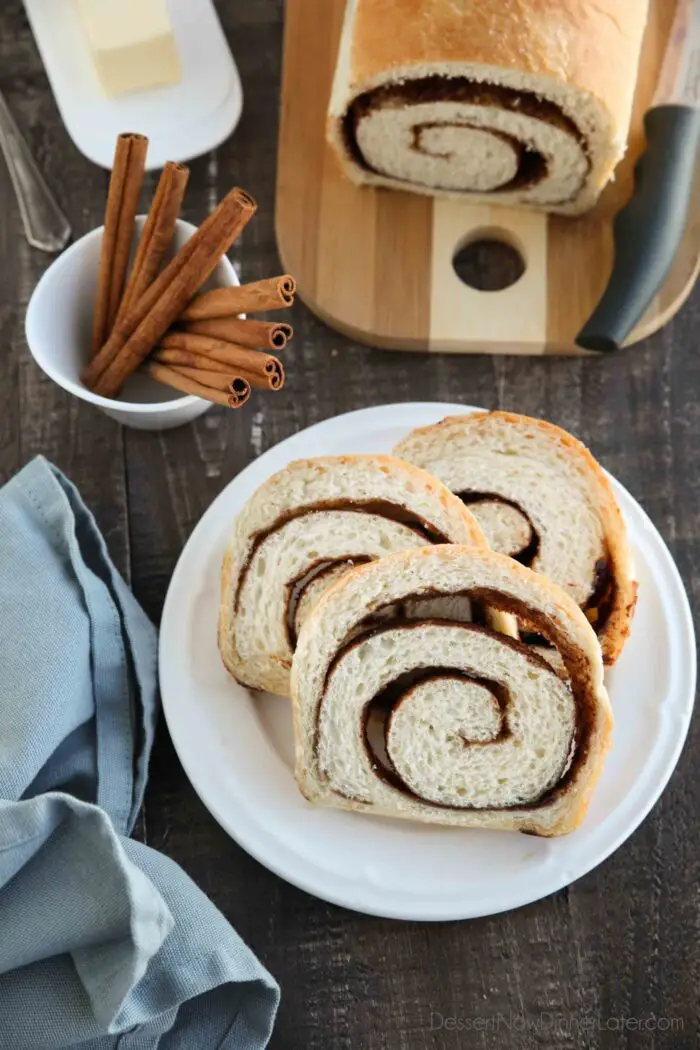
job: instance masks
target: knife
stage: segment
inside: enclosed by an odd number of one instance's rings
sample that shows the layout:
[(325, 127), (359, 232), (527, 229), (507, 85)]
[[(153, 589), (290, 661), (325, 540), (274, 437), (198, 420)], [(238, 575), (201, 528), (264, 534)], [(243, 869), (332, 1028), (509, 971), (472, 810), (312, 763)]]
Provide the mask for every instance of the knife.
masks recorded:
[(601, 300), (575, 341), (581, 348), (601, 352), (620, 350), (662, 286), (671, 268), (685, 229), (692, 193), (698, 144), (700, 140), (700, 0), (679, 0), (673, 27), (653, 101), (644, 121), (647, 146), (635, 169), (635, 188), (630, 202), (617, 216), (614, 225), (615, 258), (611, 277)]

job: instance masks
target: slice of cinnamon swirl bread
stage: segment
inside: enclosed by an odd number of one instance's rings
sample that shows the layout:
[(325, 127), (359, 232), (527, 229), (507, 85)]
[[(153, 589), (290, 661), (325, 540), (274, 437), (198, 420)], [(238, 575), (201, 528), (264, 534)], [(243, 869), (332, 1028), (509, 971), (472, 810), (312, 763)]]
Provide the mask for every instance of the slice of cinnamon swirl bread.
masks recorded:
[[(565, 431), (547, 422), (505, 412), (480, 413), (446, 418), (439, 424), (413, 431), (396, 446), (394, 453), (436, 475), (471, 509), (485, 533), (489, 546), (532, 568), (563, 588), (584, 611), (598, 636), (606, 665), (615, 663), (629, 634), (636, 601), (637, 587), (624, 522), (607, 477), (585, 446)], [(525, 619), (520, 623), (524, 637), (538, 633)]]
[[(354, 566), (406, 548), (451, 543), (485, 546), (485, 539), (472, 514), (443, 484), (422, 470), (389, 456), (359, 455), (311, 459), (295, 462), (266, 481), (252, 496), (236, 520), (224, 560), (219, 623), (219, 646), (224, 663), (233, 676), (245, 685), (287, 695), (289, 687), (289, 671), (300, 626), (325, 589)], [(453, 614), (468, 620), (474, 613), (468, 600)], [(417, 604), (403, 610), (405, 615), (418, 615), (422, 608)], [(507, 621), (501, 616), (497, 626), (508, 629)], [(478, 617), (484, 620), (488, 611), (479, 608)]]
[[(612, 716), (603, 681), (603, 665), (595, 634), (581, 610), (558, 586), (502, 555), (472, 547), (444, 546), (402, 551), (348, 572), (324, 594), (300, 630), (292, 671), (297, 782), (309, 801), (370, 814), (396, 816), (440, 824), (522, 831), (550, 837), (570, 832), (582, 821), (610, 741)], [(493, 608), (528, 619), (556, 650), (566, 667), (566, 682), (529, 647), (484, 626), (428, 616), (410, 621), (394, 614), (378, 625), (377, 614), (423, 596), (488, 602)]]

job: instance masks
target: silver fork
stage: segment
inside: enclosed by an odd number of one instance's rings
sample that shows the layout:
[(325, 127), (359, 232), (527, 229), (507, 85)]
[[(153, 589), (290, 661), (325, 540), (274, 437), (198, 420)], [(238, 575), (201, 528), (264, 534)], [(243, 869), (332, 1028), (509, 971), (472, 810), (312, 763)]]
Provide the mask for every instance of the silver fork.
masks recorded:
[(71, 228), (40, 172), (26, 142), (20, 133), (2, 92), (0, 92), (0, 148), (5, 158), (18, 203), (26, 238), (30, 245), (46, 252), (55, 253), (63, 250), (71, 236)]

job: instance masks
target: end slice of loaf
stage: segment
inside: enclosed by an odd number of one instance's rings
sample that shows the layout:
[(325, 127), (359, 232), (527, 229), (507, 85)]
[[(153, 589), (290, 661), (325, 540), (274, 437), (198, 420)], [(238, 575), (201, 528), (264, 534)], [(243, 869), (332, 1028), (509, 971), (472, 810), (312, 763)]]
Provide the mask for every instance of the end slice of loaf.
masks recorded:
[(561, 0), (557, 4), (540, 0), (503, 0), (460, 2), (453, 0), (348, 0), (328, 115), (328, 137), (346, 173), (357, 183), (440, 196), (465, 197), (506, 205), (523, 205), (573, 215), (591, 208), (625, 152), (648, 5), (646, 0)]

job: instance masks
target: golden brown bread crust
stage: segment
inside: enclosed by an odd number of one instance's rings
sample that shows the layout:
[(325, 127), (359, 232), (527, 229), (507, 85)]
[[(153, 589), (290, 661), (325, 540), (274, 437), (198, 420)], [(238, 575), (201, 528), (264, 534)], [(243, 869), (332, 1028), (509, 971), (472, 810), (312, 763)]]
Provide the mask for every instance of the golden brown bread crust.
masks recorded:
[(599, 637), (605, 665), (612, 666), (620, 655), (630, 631), (637, 600), (638, 585), (633, 576), (633, 564), (624, 521), (607, 476), (585, 445), (562, 428), (545, 421), (509, 412), (494, 411), (447, 417), (437, 424), (415, 429), (411, 436), (423, 435), (435, 430), (453, 426), (478, 428), (496, 418), (508, 423), (534, 426), (555, 440), (571, 454), (579, 458), (595, 484), (598, 495), (598, 507), (601, 515), (615, 586), (613, 601), (606, 624)]
[(647, 8), (645, 0), (501, 0), (473, 0), (469, 3), (441, 0), (357, 0), (351, 56), (353, 84), (361, 85), (400, 67), (431, 62), (473, 63), (503, 67), (549, 77), (596, 95), (608, 106), (616, 125), (627, 123)]

